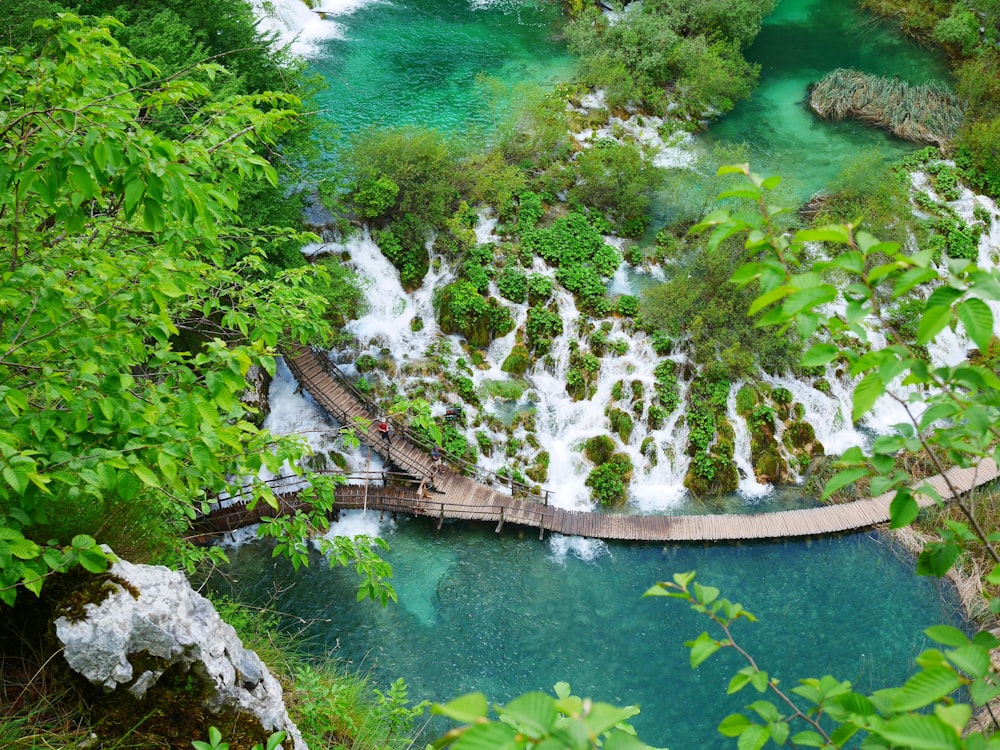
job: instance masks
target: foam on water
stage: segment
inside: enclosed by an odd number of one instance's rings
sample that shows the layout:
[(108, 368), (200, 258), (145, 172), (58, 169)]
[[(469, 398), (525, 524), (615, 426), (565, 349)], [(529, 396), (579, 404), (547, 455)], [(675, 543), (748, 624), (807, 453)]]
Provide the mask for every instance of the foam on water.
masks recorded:
[(551, 559), (557, 562), (565, 564), (567, 558), (572, 557), (585, 562), (593, 562), (604, 556), (610, 556), (611, 552), (606, 542), (601, 540), (557, 534), (551, 534), (548, 539), (548, 543)]
[(344, 32), (343, 26), (330, 17), (350, 12), (365, 3), (355, 2), (331, 3), (312, 10), (301, 0), (248, 0), (258, 21), (258, 30), (275, 35), (276, 46), (287, 49), (294, 55), (308, 57), (317, 53), (322, 40), (342, 37)]

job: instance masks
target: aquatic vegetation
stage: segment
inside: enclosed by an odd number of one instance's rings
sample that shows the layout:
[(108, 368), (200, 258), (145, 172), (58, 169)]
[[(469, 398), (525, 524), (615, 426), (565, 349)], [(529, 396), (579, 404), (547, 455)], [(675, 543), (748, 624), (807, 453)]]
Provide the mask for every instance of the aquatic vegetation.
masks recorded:
[(825, 119), (841, 120), (851, 118), (887, 129), (898, 137), (914, 142), (944, 146), (952, 141), (963, 121), (963, 108), (957, 96), (943, 85), (934, 83), (915, 86), (898, 79), (871, 75), (850, 69), (839, 68), (830, 72), (812, 86), (809, 96), (810, 106), (815, 113)]

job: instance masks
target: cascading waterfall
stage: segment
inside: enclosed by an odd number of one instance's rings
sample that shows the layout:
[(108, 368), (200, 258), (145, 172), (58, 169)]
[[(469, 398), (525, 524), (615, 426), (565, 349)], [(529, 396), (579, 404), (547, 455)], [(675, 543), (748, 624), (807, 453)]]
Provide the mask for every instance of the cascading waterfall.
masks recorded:
[(773, 489), (772, 485), (758, 482), (756, 478), (751, 460), (751, 435), (745, 420), (737, 412), (737, 393), (742, 384), (738, 382), (732, 384), (727, 397), (726, 416), (734, 431), (734, 460), (740, 475), (738, 490), (744, 497), (752, 499), (764, 497), (772, 493)]
[(251, 6), (258, 21), (258, 30), (275, 36), (275, 45), (297, 56), (309, 56), (316, 52), (317, 45), (321, 40), (341, 37), (344, 31), (339, 24), (332, 20), (332, 16), (348, 12), (353, 9), (350, 3), (325, 4), (313, 10), (302, 0), (247, 0)]

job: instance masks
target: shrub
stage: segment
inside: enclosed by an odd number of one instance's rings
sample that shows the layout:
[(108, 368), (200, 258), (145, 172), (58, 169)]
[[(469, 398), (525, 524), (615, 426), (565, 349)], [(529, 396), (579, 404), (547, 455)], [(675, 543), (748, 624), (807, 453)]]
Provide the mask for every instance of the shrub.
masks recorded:
[(533, 229), (544, 214), (541, 196), (533, 191), (525, 190), (518, 195), (518, 230), (522, 232)]
[(540, 274), (532, 274), (527, 277), (528, 303), (534, 306), (546, 302), (551, 297), (553, 288), (553, 281), (550, 277)]
[(632, 295), (621, 295), (616, 302), (616, 310), (618, 314), (624, 317), (634, 318), (638, 314), (639, 308), (639, 298)]
[(378, 362), (374, 356), (367, 354), (362, 354), (355, 361), (355, 366), (360, 373), (364, 373), (372, 371), (377, 368)]
[(666, 359), (658, 364), (654, 370), (655, 383), (654, 387), (659, 402), (664, 408), (668, 414), (674, 411), (680, 403), (680, 398), (676, 373), (676, 362)]
[(503, 297), (515, 303), (522, 303), (526, 301), (528, 297), (528, 277), (524, 272), (516, 268), (507, 267), (503, 269), (497, 278), (497, 284), (498, 290)]
[(529, 309), (526, 322), (525, 331), (526, 344), (530, 350), (540, 355), (548, 352), (553, 338), (563, 333), (563, 325), (562, 320), (558, 314), (547, 308), (536, 306)]
[(360, 216), (369, 219), (379, 218), (388, 212), (395, 204), (400, 188), (391, 178), (383, 174), (375, 178), (367, 178), (358, 184), (352, 196)]

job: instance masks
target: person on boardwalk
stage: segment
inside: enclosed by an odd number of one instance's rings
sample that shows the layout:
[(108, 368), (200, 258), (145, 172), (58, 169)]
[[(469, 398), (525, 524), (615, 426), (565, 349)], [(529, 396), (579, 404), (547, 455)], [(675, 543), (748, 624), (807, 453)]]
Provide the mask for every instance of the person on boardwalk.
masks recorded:
[(431, 475), (436, 476), (441, 472), (442, 466), (442, 455), (440, 446), (436, 445), (431, 449), (432, 469)]
[(382, 440), (388, 449), (391, 445), (391, 437), (389, 425), (386, 418), (382, 416), (377, 426), (377, 431)]

